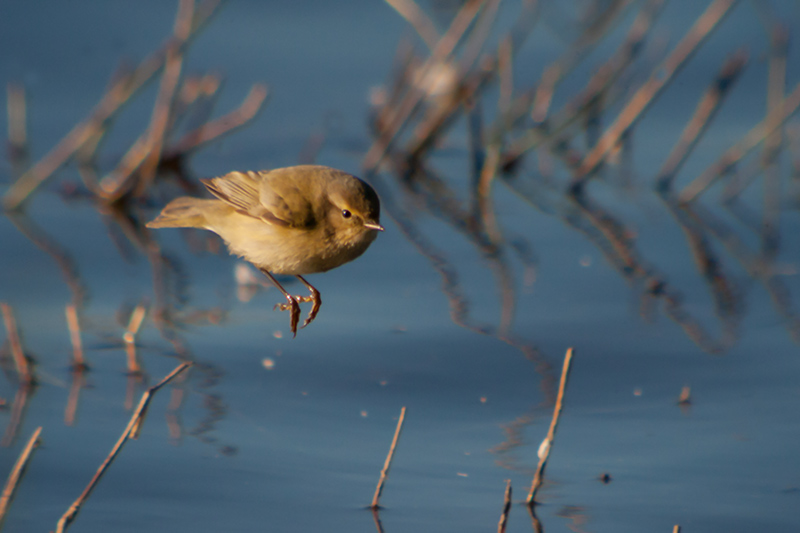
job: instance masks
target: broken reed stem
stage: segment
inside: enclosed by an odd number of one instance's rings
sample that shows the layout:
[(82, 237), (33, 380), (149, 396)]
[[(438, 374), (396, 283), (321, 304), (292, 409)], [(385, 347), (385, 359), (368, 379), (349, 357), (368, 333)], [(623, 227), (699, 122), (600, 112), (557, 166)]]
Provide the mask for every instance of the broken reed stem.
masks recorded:
[(28, 361), (23, 351), (21, 342), (14, 315), (11, 306), (4, 302), (0, 302), (0, 310), (2, 313), (11, 352), (20, 380), (24, 384), (29, 384), (33, 382), (34, 378)]
[(128, 372), (133, 375), (141, 373), (142, 370), (137, 358), (136, 353), (135, 338), (142, 324), (146, 314), (146, 309), (144, 305), (140, 304), (132, 311), (126, 331), (123, 335), (123, 339), (125, 346)]
[(151, 398), (159, 389), (167, 384), (182, 372), (193, 365), (189, 362), (184, 362), (177, 367), (159, 383), (149, 389), (143, 394), (139, 405), (133, 414), (127, 426), (119, 439), (82, 493), (62, 516), (57, 525), (56, 533), (63, 533), (76, 518), (81, 508), (103, 475), (120, 452), (127, 441), (131, 438), (137, 438), (139, 430), (146, 414)]
[(567, 350), (564, 360), (557, 398), (555, 404), (553, 416), (547, 436), (540, 446), (539, 451), (539, 461), (527, 500), (528, 507), (535, 505), (535, 497), (538, 490), (541, 486), (543, 482), (545, 468), (554, 439), (560, 415), (563, 405), (563, 400), (573, 354), (573, 348), (569, 347)]
[(123, 338), (126, 343), (130, 343), (134, 342), (136, 336), (142, 324), (146, 314), (146, 309), (144, 305), (138, 304), (131, 314), (127, 328)]
[(391, 446), (380, 475), (379, 481), (376, 488), (370, 508), (373, 509), (378, 509), (380, 497), (386, 481), (400, 435), (405, 417), (406, 407), (402, 407), (398, 422)]
[(507, 482), (504, 497), (504, 504), (503, 509), (500, 520), (498, 524), (498, 533), (505, 533), (508, 521), (512, 500), (512, 492), (511, 481), (510, 478)]
[(76, 306), (73, 304), (67, 304), (65, 311), (68, 327), (70, 334), (70, 338), (73, 349), (73, 360), (72, 365), (74, 369), (86, 368), (88, 366), (85, 361), (82, 344), (80, 328), (78, 319)]
[(736, 2), (736, 0), (715, 0), (697, 20), (685, 37), (681, 40), (673, 51), (654, 71), (650, 78), (633, 96), (611, 125), (605, 131), (596, 145), (583, 160), (573, 179), (573, 186), (581, 186), (590, 178), (592, 174), (602, 163), (611, 150), (618, 144), (623, 136), (642, 115), (666, 86), (671, 82), (675, 75), (709, 35), (717, 24)]
[(39, 446), (39, 437), (43, 428), (40, 425), (33, 433), (27, 444), (20, 454), (15, 464), (10, 473), (0, 498), (0, 528), (1, 530), (10, 505), (14, 497), (19, 484), (25, 472), (26, 468), (34, 450)]

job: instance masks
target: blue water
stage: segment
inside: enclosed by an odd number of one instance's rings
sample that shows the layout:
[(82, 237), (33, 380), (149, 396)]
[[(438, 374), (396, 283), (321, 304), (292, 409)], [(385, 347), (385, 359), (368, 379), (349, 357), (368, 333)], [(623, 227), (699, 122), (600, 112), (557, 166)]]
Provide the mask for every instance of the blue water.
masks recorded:
[[(381, 504), (384, 531), (492, 531), (500, 516), (505, 480), (511, 478), (516, 503), (524, 500), (548, 425), (563, 354), (570, 345), (576, 349), (566, 400), (536, 511), (546, 531), (669, 531), (677, 523), (687, 531), (797, 531), (800, 482), (796, 444), (800, 438), (800, 366), (796, 331), (758, 281), (715, 239), (711, 245), (743, 304), (741, 314), (720, 320), (711, 292), (694, 265), (685, 235), (651, 189), (652, 180), (703, 91), (727, 54), (747, 45), (752, 61), (678, 180), (684, 186), (764, 116), (767, 43), (753, 3), (740, 3), (648, 114), (634, 133), (634, 187), (614, 186), (614, 168), (589, 188), (591, 200), (616, 216), (635, 237), (638, 254), (682, 296), (682, 309), (715, 341), (727, 343), (723, 353), (711, 354), (666, 315), (663, 302), (641, 314), (640, 292), (563, 213), (540, 211), (499, 183), (493, 188), (495, 208), (506, 238), (526, 240), (532, 263), (507, 248), (504, 258), (516, 305), (509, 334), (503, 333), (499, 268), (458, 231), (405, 198), (388, 173), (381, 175), (382, 191), (400, 206), (458, 282), (455, 289), (385, 211), (385, 230), (361, 259), (326, 274), (310, 276), (325, 300), (318, 319), (292, 339), (286, 314), (271, 309), (281, 298), (275, 289), (260, 290), (247, 302), (237, 299), (234, 257), (197, 251), (202, 235), (162, 229), (152, 235), (181, 271), (186, 318), (175, 345), (163, 337), (148, 314), (137, 340), (149, 387), (177, 366), (181, 349), (196, 362), (185, 381), (157, 392), (139, 440), (128, 442), (72, 525), (73, 531), (375, 531), (369, 504), (402, 407), (407, 407), (405, 424)], [(76, 274), (68, 284), (56, 260), (17, 230), (8, 216), (0, 217), (0, 300), (11, 304), (41, 382), (29, 399), (16, 438), (0, 452), (0, 476), (9, 471), (29, 435), (41, 425), (43, 444), (35, 453), (5, 522), (6, 532), (49, 531), (81, 492), (122, 432), (145, 386), (125, 375), (122, 310), (155, 300), (152, 267), (140, 249), (115, 246), (107, 219), (89, 201), (63, 198), (64, 186), (81, 181), (74, 166), (67, 166), (29, 202), (26, 215), (72, 262)], [(254, 123), (199, 152), (189, 163), (194, 178), (295, 164), (309, 138), (334, 121), (316, 161), (357, 173), (371, 140), (367, 127), (369, 90), (385, 81), (406, 23), (381, 2), (306, 3), (229, 1), (189, 49), (188, 72), (216, 71), (225, 77), (216, 113), (236, 107), (254, 82), (270, 85), (270, 101)], [(176, 6), (169, 2), (45, 2), (0, 7), (1, 81), (24, 81), (28, 94), (32, 158), (38, 159), (93, 107), (122, 56), (141, 60), (170, 33)], [(546, 12), (521, 54), (514, 79), (519, 87), (530, 86), (576, 32), (568, 9)], [(800, 214), (788, 178), (792, 153), (783, 153), (784, 190), (780, 249), (774, 264), (793, 312), (800, 289)], [(80, 295), (86, 290), (81, 319), (89, 371), (73, 425), (64, 422), (70, 385), (70, 347), (63, 307)], [(102, 152), (100, 166), (110, 168), (148, 121), (156, 84), (145, 89), (122, 115)], [(465, 199), (468, 167), (464, 127), (456, 127), (435, 170)], [(705, 7), (684, 1), (667, 4), (655, 35), (671, 47)], [(615, 49), (634, 14), (633, 10), (565, 83), (556, 106), (578, 90), (602, 58)], [(704, 207), (730, 225), (755, 254), (759, 235), (718, 204), (716, 188), (702, 198)], [(0, 412), (0, 427), (8, 428), (18, 384), (12, 369), (0, 381), (7, 408)], [(797, 3), (783, 2), (774, 7), (791, 32), (797, 30)], [(508, 531), (531, 531), (524, 506), (513, 506)], [(762, 186), (756, 181), (743, 201), (760, 221)], [(791, 43), (787, 87), (797, 84), (797, 43)], [(11, 165), (0, 162), (0, 193), (12, 182)], [(676, 402), (683, 385), (691, 386), (693, 404), (683, 409)], [(498, 25), (509, 22), (518, 7), (503, 4)], [(463, 296), (469, 314), (458, 315), (452, 295)], [(143, 217), (155, 216), (156, 207), (144, 206)]]

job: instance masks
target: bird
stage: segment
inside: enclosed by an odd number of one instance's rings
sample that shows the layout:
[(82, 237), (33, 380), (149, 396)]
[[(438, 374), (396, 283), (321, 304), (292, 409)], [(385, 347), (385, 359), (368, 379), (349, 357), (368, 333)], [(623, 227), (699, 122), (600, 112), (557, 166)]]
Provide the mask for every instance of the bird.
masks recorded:
[[(276, 304), (275, 308), (290, 312), (290, 328), (295, 338), (300, 316), (299, 302), (312, 302), (312, 307), (302, 326), (306, 327), (315, 319), (321, 306), (320, 292), (305, 279), (304, 275), (328, 271), (360, 257), (384, 228), (380, 223), (380, 200), (374, 189), (366, 182), (349, 173), (322, 165), (300, 165), (261, 171), (234, 171), (219, 177), (200, 180), (215, 198), (180, 197), (169, 202), (155, 219), (145, 224), (149, 228), (201, 228), (218, 234), (227, 245), (229, 252), (253, 264), (281, 291), (288, 303)], [(309, 296), (293, 296), (274, 278), (275, 274), (296, 276), (309, 290)]]

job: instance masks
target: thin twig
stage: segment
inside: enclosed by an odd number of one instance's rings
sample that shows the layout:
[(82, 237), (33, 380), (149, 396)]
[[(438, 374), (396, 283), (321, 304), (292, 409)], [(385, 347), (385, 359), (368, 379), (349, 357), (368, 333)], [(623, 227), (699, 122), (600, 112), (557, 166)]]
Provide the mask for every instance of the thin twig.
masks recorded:
[(43, 428), (40, 425), (33, 433), (26, 446), (22, 451), (10, 473), (0, 498), (0, 528), (1, 530), (10, 505), (12, 502), (19, 484), (25, 472), (26, 468), (34, 450), (39, 446), (39, 437)]
[(127, 441), (131, 438), (136, 438), (147, 411), (151, 398), (160, 388), (164, 386), (186, 369), (193, 365), (189, 362), (184, 362), (177, 367), (159, 383), (146, 391), (143, 395), (126, 428), (108, 456), (99, 468), (92, 479), (82, 493), (58, 521), (56, 532), (63, 533), (76, 518), (82, 506), (96, 486), (102, 476), (120, 452)]
[(389, 471), (400, 435), (405, 417), (406, 407), (402, 407), (398, 422), (391, 446), (383, 467), (370, 508), (375, 509), (379, 508), (379, 502)]
[(545, 468), (554, 440), (555, 434), (563, 404), (563, 400), (573, 354), (573, 348), (568, 348), (564, 360), (558, 393), (550, 426), (547, 436), (540, 446), (539, 451), (539, 461), (527, 500), (528, 507), (532, 507), (535, 503), (535, 498), (536, 494), (543, 482)]
[(512, 490), (511, 481), (510, 478), (507, 482), (504, 497), (504, 504), (502, 513), (498, 525), (498, 533), (505, 533), (512, 501)]

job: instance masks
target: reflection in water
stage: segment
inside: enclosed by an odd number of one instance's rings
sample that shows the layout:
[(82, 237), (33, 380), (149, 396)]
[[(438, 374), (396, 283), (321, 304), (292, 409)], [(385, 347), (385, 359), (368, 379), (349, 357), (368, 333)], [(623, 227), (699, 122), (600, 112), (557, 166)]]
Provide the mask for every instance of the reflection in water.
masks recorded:
[(6, 211), (4, 214), (25, 237), (51, 257), (60, 271), (72, 295), (72, 304), (78, 309), (82, 309), (88, 300), (88, 290), (78, 271), (77, 264), (70, 253), (43, 230), (28, 216), (20, 212)]
[[(139, 209), (153, 197), (153, 183), (190, 192), (196, 189), (196, 182), (187, 175), (187, 159), (200, 148), (249, 122), (261, 108), (268, 94), (265, 86), (256, 84), (238, 108), (218, 118), (211, 115), (221, 85), (218, 75), (181, 77), (183, 55), (192, 37), (205, 25), (220, 3), (216, 0), (195, 3), (191, 0), (180, 2), (174, 34), (165, 45), (134, 68), (120, 71), (89, 117), (75, 126), (71, 132), (42, 159), (28, 169), (25, 88), (18, 84), (8, 85), (10, 159), (17, 178), (2, 198), (7, 217), (21, 233), (54, 260), (73, 296), (65, 314), (73, 348), (73, 366), (64, 416), (65, 425), (77, 424), (80, 393), (86, 385), (86, 364), (80, 326), (85, 321), (90, 333), (109, 340), (111, 348), (124, 347), (128, 377), (124, 403), (127, 410), (133, 409), (136, 393), (147, 386), (148, 378), (138, 352), (137, 334), (148, 316), (173, 350), (160, 350), (166, 355), (192, 362), (193, 356), (181, 333), (188, 325), (221, 324), (227, 315), (223, 308), (193, 309), (188, 306), (188, 274), (179, 260), (162, 250), (140, 223)], [(109, 235), (123, 259), (132, 263), (139, 253), (147, 256), (153, 268), (154, 302), (145, 296), (129, 315), (122, 338), (83, 318), (88, 309), (87, 290), (72, 255), (20, 210), (42, 184), (54, 178), (57, 170), (74, 158), (85, 189), (63, 186), (65, 201), (90, 200), (107, 226)], [(144, 134), (131, 142), (130, 148), (114, 169), (104, 175), (98, 167), (99, 149), (119, 111), (145, 84), (160, 73), (161, 79), (150, 126)], [(33, 371), (28, 366), (10, 311), (4, 308), (10, 351), (15, 361), (20, 384), (11, 407), (11, 416), (1, 444), (12, 445), (35, 389)], [(216, 441), (210, 435), (228, 411), (220, 395), (209, 391), (216, 386), (222, 371), (209, 364), (196, 364), (194, 378), (202, 382), (192, 392), (201, 394), (206, 415), (190, 433), (206, 443)], [(182, 434), (180, 413), (187, 396), (183, 374), (176, 381), (166, 416), (171, 441), (179, 443)], [(232, 446), (222, 446), (221, 453), (228, 456), (236, 452)], [(207, 248), (220, 243), (203, 239), (202, 247)]]
[[(669, 194), (675, 176), (703, 134), (747, 62), (742, 52), (731, 55), (702, 99), (658, 177), (658, 189), (666, 207), (683, 230), (703, 281), (708, 285), (721, 326), (720, 338), (714, 339), (683, 304), (684, 297), (637, 249), (632, 228), (593, 198), (585, 185), (607, 165), (607, 159), (621, 146), (628, 143), (644, 111), (670, 83), (676, 73), (721, 21), (734, 2), (719, 0), (711, 4), (694, 26), (660, 65), (650, 65), (639, 57), (663, 2), (653, 1), (642, 4), (623, 43), (588, 81), (581, 95), (556, 111), (550, 111), (556, 86), (619, 21), (619, 3), (604, 5), (602, 23), (583, 27), (575, 45), (546, 69), (540, 84), (513, 96), (504, 74), (514, 56), (505, 43), (524, 37), (531, 28), (517, 26), (498, 39), (497, 52), (491, 51), (487, 35), (461, 23), (474, 17), (494, 17), (489, 7), (466, 3), (454, 17), (451, 26), (427, 60), (419, 57), (405, 42), (398, 49), (398, 65), (381, 99), (374, 100), (373, 121), (376, 139), (364, 160), (365, 173), (391, 201), (387, 209), (406, 235), (442, 274), (454, 321), (474, 331), (487, 334), (490, 327), (469, 323), (467, 302), (459, 292), (456, 272), (446, 260), (444, 251), (433, 249), (413, 223), (420, 209), (445, 221), (470, 241), (493, 269), (501, 294), (500, 336), (507, 332), (513, 314), (516, 289), (507, 264), (505, 239), (498, 225), (491, 197), (491, 185), (495, 177), (537, 208), (556, 215), (589, 238), (623, 277), (642, 293), (643, 311), (653, 298), (664, 300), (664, 310), (704, 351), (722, 353), (736, 343), (742, 311), (741, 291), (724, 271), (724, 259), (714, 252), (709, 239), (720, 226), (711, 227), (696, 214), (700, 206), (688, 206), (686, 190), (677, 198)], [(759, 169), (771, 183), (765, 203), (761, 261), (769, 263), (778, 253), (777, 213), (775, 161), (781, 150), (780, 129), (796, 106), (795, 91), (785, 98), (774, 86), (784, 79), (786, 44), (779, 24), (768, 31), (774, 52), (770, 67), (768, 118), (723, 158), (727, 169), (765, 138), (767, 155)], [(426, 158), (433, 155), (446, 132), (458, 125), (466, 128), (472, 178), (467, 187), (468, 205), (462, 206), (449, 181), (436, 176)], [(414, 84), (412, 70), (457, 60), (452, 43), (464, 39), (463, 52), (479, 41), (486, 51), (481, 62), (460, 58), (458, 81), (444, 98), (439, 87), (435, 100), (426, 88)], [(585, 155), (570, 145), (587, 124), (598, 124), (600, 115), (629, 90), (632, 70), (650, 67), (654, 73)], [(560, 160), (573, 177), (570, 189), (564, 193), (550, 167), (548, 177), (521, 176), (522, 158), (538, 154), (539, 161)], [(764, 282), (794, 338), (798, 325), (787, 288), (772, 275)], [(486, 79), (486, 71), (497, 71), (501, 95), (496, 122), (487, 129), (482, 123), (487, 99), (482, 96), (493, 79)], [(396, 6), (427, 43), (432, 38), (423, 15), (406, 13)], [(390, 189), (378, 172), (390, 168), (398, 186)], [(533, 26), (537, 16), (522, 16), (517, 20)], [(737, 238), (732, 230), (726, 238), (723, 242)], [(750, 274), (756, 278), (760, 273), (751, 267)], [(528, 126), (527, 113), (533, 118), (533, 126)], [(692, 199), (702, 190), (693, 188)], [(523, 8), (536, 12), (530, 3)]]
[(8, 424), (0, 442), (0, 446), (9, 447), (13, 445), (16, 439), (18, 431), (23, 421), (28, 406), (28, 402), (33, 396), (37, 387), (36, 383), (28, 382), (21, 382), (18, 387), (10, 409), (10, 416)]
[[(557, 217), (593, 242), (617, 273), (641, 295), (643, 318), (652, 318), (655, 301), (663, 301), (663, 310), (697, 346), (710, 353), (724, 353), (738, 341), (743, 314), (743, 288), (728, 274), (730, 258), (715, 250), (722, 243), (752, 278), (761, 280), (794, 340), (798, 342), (798, 321), (787, 286), (779, 278), (781, 269), (776, 265), (780, 245), (781, 173), (776, 162), (783, 149), (781, 128), (800, 103), (800, 86), (785, 97), (787, 33), (771, 12), (764, 14), (770, 46), (767, 117), (721, 158), (719, 163), (675, 196), (672, 184), (748, 61), (741, 51), (730, 56), (705, 94), (658, 175), (655, 187), (664, 205), (682, 231), (701, 279), (708, 289), (720, 329), (717, 335), (709, 333), (681, 292), (637, 246), (636, 233), (621, 215), (602, 205), (588, 188), (590, 183), (614, 184), (605, 176), (615, 164), (614, 174), (628, 177), (616, 183), (631, 189), (631, 150), (635, 130), (644, 113), (671, 84), (678, 72), (723, 20), (735, 1), (715, 0), (660, 64), (650, 64), (642, 54), (663, 1), (641, 2), (623, 44), (590, 76), (583, 91), (559, 110), (551, 110), (557, 86), (622, 20), (624, 2), (590, 2), (602, 15), (592, 19), (598, 23), (581, 26), (566, 52), (548, 67), (537, 84), (526, 90), (513, 87), (512, 64), (520, 44), (537, 20), (538, 3), (525, 1), (518, 25), (491, 41), (480, 23), (494, 19), (495, 2), (466, 2), (452, 16), (448, 30), (441, 36), (414, 3), (390, 2), (409, 22), (427, 46), (421, 53), (405, 41), (398, 46), (394, 71), (387, 87), (373, 92), (371, 122), (375, 139), (363, 162), (365, 177), (378, 188), (387, 211), (407, 238), (441, 275), (453, 322), (476, 333), (490, 335), (519, 349), (544, 377), (545, 399), (553, 401), (551, 367), (533, 343), (517, 340), (510, 334), (518, 288), (508, 264), (508, 241), (498, 221), (491, 192), (495, 179), (543, 212)], [(753, 167), (752, 177), (763, 176), (766, 191), (761, 219), (751, 226), (761, 235), (760, 253), (747, 251), (737, 231), (716, 219), (695, 200), (714, 181), (733, 174), (733, 165), (764, 140), (764, 155)], [(429, 214), (447, 223), (475, 248), (479, 257), (489, 264), (498, 287), (501, 308), (497, 327), (472, 321), (468, 302), (460, 286), (457, 266), (447, 259), (447, 252), (432, 245), (419, 225)], [(454, 129), (465, 142), (471, 178), (448, 180), (432, 168), (437, 152)], [(535, 408), (505, 427), (507, 440), (491, 450), (502, 454), (522, 443), (522, 428), (533, 421)], [(451, 77), (447, 83), (433, 85), (418, 82), (446, 66)], [(743, 205), (734, 200), (744, 188), (740, 177), (735, 195), (730, 180), (726, 207), (731, 211)], [(621, 102), (622, 108), (603, 131), (601, 118)], [(649, 71), (649, 78), (625, 101), (642, 69)], [(539, 173), (525, 174), (524, 159), (537, 158)], [(492, 83), (499, 85), (496, 109), (487, 94)], [(498, 117), (490, 127), (483, 125), (486, 115)], [(586, 154), (575, 147), (582, 138), (587, 144)], [(516, 250), (531, 248), (522, 238)], [(579, 531), (585, 517), (572, 524)], [(534, 530), (542, 529), (534, 516)]]
[[(800, 86), (786, 90), (788, 32), (764, 4), (756, 2), (769, 44), (766, 116), (686, 187), (677, 187), (680, 172), (729, 96), (748, 61), (744, 53), (731, 50), (654, 179), (656, 194), (682, 236), (710, 302), (709, 313), (687, 299), (695, 291), (667, 278), (668, 267), (649, 258), (624, 210), (605, 193), (635, 190), (632, 156), (639, 122), (718, 25), (735, 2), (714, 0), (661, 62), (654, 61), (654, 31), (664, 0), (584, 2), (584, 17), (569, 21), (556, 4), (522, 0), (510, 28), (490, 29), (500, 24), (498, 0), (441, 3), (431, 18), (411, 1), (390, 0), (420, 36), (425, 47), (421, 52), (409, 40), (399, 44), (394, 72), (386, 88), (374, 92), (370, 123), (375, 139), (363, 162), (365, 176), (380, 192), (386, 211), (400, 230), (439, 275), (453, 322), (469, 331), (494, 338), (516, 349), (541, 376), (542, 403), (526, 408), (503, 427), (504, 441), (491, 449), (502, 467), (532, 475), (533, 467), (512, 456), (525, 442), (525, 428), (541, 418), (542, 405), (555, 402), (555, 378), (550, 360), (533, 341), (513, 331), (519, 291), (535, 284), (539, 253), (522, 227), (507, 232), (493, 192), (498, 184), (522, 198), (527, 205), (577, 231), (603, 254), (611, 268), (640, 296), (643, 319), (653, 319), (660, 308), (701, 350), (723, 354), (740, 339), (748, 285), (731, 274), (737, 266), (764, 288), (793, 341), (800, 343), (800, 318), (785, 278), (798, 268), (781, 262), (787, 239), (780, 216), (797, 207), (800, 187), (800, 127), (786, 124), (800, 104)], [(27, 170), (24, 90), (19, 84), (8, 88), (11, 159), (16, 181), (3, 198), (9, 221), (56, 263), (71, 293), (69, 320), (75, 362), (64, 412), (64, 424), (77, 424), (81, 390), (86, 384), (79, 324), (91, 335), (113, 339), (112, 347), (126, 353), (128, 377), (125, 406), (133, 410), (136, 393), (148, 385), (143, 353), (152, 348), (138, 343), (140, 328), (150, 320), (169, 347), (155, 349), (160, 356), (195, 362), (190, 388), (182, 375), (174, 384), (166, 415), (170, 441), (177, 444), (187, 434), (218, 448), (221, 455), (234, 455), (237, 447), (221, 443), (217, 426), (228, 414), (228, 405), (217, 387), (224, 374), (221, 367), (196, 361), (184, 332), (192, 326), (224, 324), (227, 318), (226, 304), (200, 310), (191, 306), (189, 269), (143, 229), (141, 211), (179, 192), (197, 190), (187, 160), (198, 148), (252, 119), (266, 100), (266, 88), (256, 85), (239, 108), (215, 120), (210, 116), (221, 85), (216, 75), (181, 76), (183, 51), (217, 6), (213, 2), (183, 2), (176, 33), (161, 49), (134, 68), (117, 75), (93, 112), (44, 158)], [(143, 254), (152, 267), (153, 288), (122, 321), (123, 335), (92, 325), (87, 288), (70, 253), (18, 209), (69, 160), (75, 158), (84, 188), (70, 192), (70, 200), (91, 199), (120, 254), (128, 262)], [(476, 259), (487, 265), (497, 290), (498, 313), (492, 321), (478, 321), (462, 282), (462, 266), (452, 259), (449, 246), (436, 246), (424, 230), (428, 216), (446, 223), (474, 249)], [(130, 148), (112, 171), (103, 174), (96, 163), (103, 140), (123, 104), (161, 71), (161, 80), (149, 130), (130, 141)], [(10, 359), (5, 353), (0, 363), (16, 391), (1, 445), (12, 445), (35, 391), (35, 378), (17, 333), (6, 319)], [(526, 38), (539, 23), (555, 28), (568, 43), (531, 86), (521, 87), (514, 67)], [(452, 176), (438, 166), (455, 140), (463, 139), (465, 148), (448, 151), (464, 158), (465, 176)], [(621, 43), (587, 75), (579, 69), (588, 55), (613, 41)], [(200, 395), (204, 416), (185, 430), (182, 412), (193, 394)], [(570, 529), (580, 532), (589, 518), (582, 506), (566, 506), (557, 514), (571, 520)], [(325, 131), (311, 136), (300, 157), (313, 162), (332, 126), (326, 123)], [(194, 251), (219, 249), (219, 242), (189, 231), (183, 235)], [(241, 300), (251, 297), (258, 284), (236, 271)], [(763, 204), (755, 208), (745, 194), (755, 182), (763, 186)], [(724, 201), (716, 206), (705, 193), (719, 182)], [(584, 87), (571, 93), (562, 87), (575, 77)], [(683, 410), (691, 404), (687, 387), (678, 402)], [(792, 169), (787, 187), (783, 162), (789, 156)], [(544, 531), (531, 506), (533, 531)], [(515, 278), (515, 261), (522, 263), (523, 280)], [(443, 33), (432, 20), (438, 18), (449, 23)], [(384, 531), (376, 510), (372, 512), (377, 531)], [(707, 315), (715, 319), (716, 329), (705, 324)]]
[(71, 373), (71, 380), (64, 417), (64, 424), (71, 427), (75, 422), (76, 418), (81, 389), (86, 385), (86, 376), (87, 368), (81, 367), (74, 367)]

